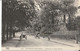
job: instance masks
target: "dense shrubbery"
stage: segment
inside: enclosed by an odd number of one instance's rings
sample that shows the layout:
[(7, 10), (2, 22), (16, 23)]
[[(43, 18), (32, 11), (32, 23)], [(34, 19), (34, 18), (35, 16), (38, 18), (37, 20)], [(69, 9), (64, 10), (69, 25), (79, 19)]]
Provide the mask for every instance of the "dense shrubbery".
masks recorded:
[(77, 30), (77, 25), (75, 20), (74, 19), (72, 20), (68, 23), (66, 25), (67, 29), (70, 30)]
[(78, 18), (73, 19), (67, 24), (66, 25), (68, 30), (76, 30), (80, 29), (80, 17), (76, 17)]

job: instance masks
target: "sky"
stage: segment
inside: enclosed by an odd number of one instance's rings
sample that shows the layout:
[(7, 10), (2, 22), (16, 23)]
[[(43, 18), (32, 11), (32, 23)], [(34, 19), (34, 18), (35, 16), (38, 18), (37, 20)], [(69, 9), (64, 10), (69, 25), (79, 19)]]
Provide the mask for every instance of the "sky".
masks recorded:
[(75, 4), (74, 2), (75, 6), (80, 6), (80, 0), (75, 0)]
[[(80, 0), (75, 0), (75, 3), (74, 3), (76, 7), (80, 6)], [(80, 16), (80, 9), (78, 9), (76, 14), (74, 15), (76, 16)]]

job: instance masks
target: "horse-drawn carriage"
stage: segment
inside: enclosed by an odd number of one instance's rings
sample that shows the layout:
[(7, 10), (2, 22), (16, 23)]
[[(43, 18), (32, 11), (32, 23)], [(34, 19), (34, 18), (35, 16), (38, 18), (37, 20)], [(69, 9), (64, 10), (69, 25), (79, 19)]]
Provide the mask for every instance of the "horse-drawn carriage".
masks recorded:
[(23, 33), (20, 35), (20, 39), (21, 41), (23, 37), (24, 38), (27, 40), (27, 35)]

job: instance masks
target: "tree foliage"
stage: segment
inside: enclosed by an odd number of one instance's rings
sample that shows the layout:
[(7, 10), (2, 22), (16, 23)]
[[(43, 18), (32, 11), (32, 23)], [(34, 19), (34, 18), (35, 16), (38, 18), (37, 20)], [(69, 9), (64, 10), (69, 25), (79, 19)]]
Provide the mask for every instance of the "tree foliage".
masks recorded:
[[(40, 3), (42, 9), (41, 12), (39, 13), (39, 16), (41, 18), (41, 22), (43, 24), (43, 26), (48, 25), (48, 24), (58, 25), (58, 23), (61, 23), (59, 22), (59, 19), (58, 19), (60, 16), (63, 15), (63, 17), (64, 19), (62, 21), (64, 21), (64, 24), (66, 22), (66, 19), (68, 17), (68, 19), (69, 21), (67, 21), (68, 22), (67, 27), (70, 27), (73, 26), (71, 29), (74, 29), (74, 26), (75, 24), (72, 24), (72, 22), (74, 22), (74, 16), (77, 10), (77, 8), (73, 4), (74, 4), (74, 0), (62, 0), (60, 2), (57, 1), (56, 3), (55, 1), (43, 1)], [(57, 28), (57, 26), (56, 27), (55, 29)], [(51, 27), (50, 25), (49, 27)], [(66, 16), (68, 16), (66, 17)], [(71, 22), (71, 21), (73, 21)], [(65, 26), (66, 26), (66, 25)], [(53, 29), (54, 29), (54, 28)], [(69, 28), (70, 29), (70, 28)], [(47, 30), (47, 29), (46, 30)]]
[[(60, 6), (60, 4), (59, 3), (55, 3), (50, 1), (46, 1), (44, 6), (41, 11), (39, 17), (41, 17), (42, 28), (41, 31), (44, 32), (48, 33), (52, 33), (53, 31), (58, 31), (57, 29), (58, 21), (60, 21), (56, 18), (59, 18), (57, 17), (61, 15), (61, 11), (59, 10)], [(45, 27), (43, 31), (42, 31), (43, 27)], [(55, 29), (56, 29), (57, 30), (55, 30)]]
[[(15, 26), (19, 27), (19, 28), (23, 27), (22, 28), (29, 26), (30, 26), (30, 25), (29, 21), (33, 18), (35, 14), (34, 3), (34, 2), (30, 0), (18, 1), (16, 0), (12, 1), (14, 0), (10, 0), (4, 3), (3, 4), (3, 14), (4, 12), (3, 17), (3, 21), (6, 21), (7, 20), (8, 22), (9, 24), (9, 22)], [(6, 19), (6, 20), (5, 20), (5, 19)]]
[(76, 0), (62, 0), (62, 2), (61, 9), (59, 9), (63, 12), (64, 18), (64, 22), (66, 22), (66, 15), (68, 15), (69, 19), (69, 23), (70, 21), (70, 17), (71, 19), (72, 15), (76, 15), (75, 14), (77, 10), (77, 9), (74, 5), (74, 1)]

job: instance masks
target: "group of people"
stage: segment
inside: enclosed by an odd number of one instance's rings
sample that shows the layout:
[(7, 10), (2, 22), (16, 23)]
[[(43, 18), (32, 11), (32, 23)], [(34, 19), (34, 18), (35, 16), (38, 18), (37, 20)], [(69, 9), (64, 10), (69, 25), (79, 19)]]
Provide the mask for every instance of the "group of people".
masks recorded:
[[(23, 33), (21, 33), (20, 38), (21, 41), (24, 37), (27, 41), (27, 35)], [(35, 38), (41, 39), (40, 38), (40, 33), (38, 32), (36, 32)], [(50, 36), (48, 34), (48, 40), (50, 40)]]
[[(27, 41), (27, 35), (23, 33), (21, 33), (20, 38), (21, 41), (24, 37)], [(39, 38), (40, 40), (40, 33), (38, 32), (36, 32), (36, 34), (35, 38)]]

